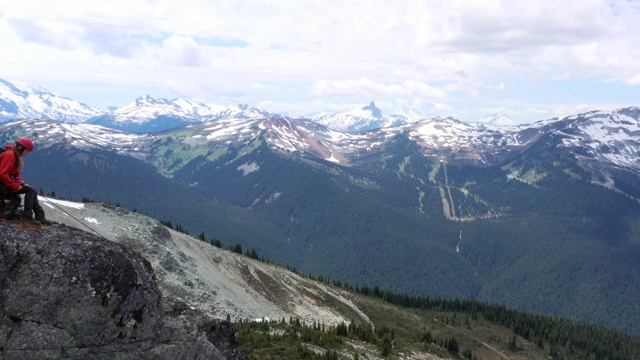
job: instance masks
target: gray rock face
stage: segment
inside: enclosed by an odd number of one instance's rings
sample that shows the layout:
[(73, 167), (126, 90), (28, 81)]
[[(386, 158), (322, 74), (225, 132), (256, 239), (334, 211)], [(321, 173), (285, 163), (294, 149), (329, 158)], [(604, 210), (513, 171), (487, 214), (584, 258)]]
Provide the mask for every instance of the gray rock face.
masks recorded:
[(60, 225), (44, 228), (49, 231), (30, 231), (9, 223), (0, 223), (0, 359), (50, 359), (71, 358), (94, 359), (198, 359), (247, 359), (238, 350), (234, 326), (225, 321), (211, 319), (176, 299), (163, 298), (150, 263), (140, 255), (124, 246), (76, 229)]

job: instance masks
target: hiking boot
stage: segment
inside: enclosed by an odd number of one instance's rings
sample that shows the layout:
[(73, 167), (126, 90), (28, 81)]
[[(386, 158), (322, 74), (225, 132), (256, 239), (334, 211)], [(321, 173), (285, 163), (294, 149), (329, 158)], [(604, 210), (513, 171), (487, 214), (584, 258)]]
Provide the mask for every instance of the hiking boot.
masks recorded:
[(37, 218), (34, 220), (44, 225), (53, 225), (53, 223), (45, 218)]
[(31, 217), (23, 217), (21, 218), (17, 218), (20, 219), (22, 222), (34, 225), (41, 225), (41, 222)]

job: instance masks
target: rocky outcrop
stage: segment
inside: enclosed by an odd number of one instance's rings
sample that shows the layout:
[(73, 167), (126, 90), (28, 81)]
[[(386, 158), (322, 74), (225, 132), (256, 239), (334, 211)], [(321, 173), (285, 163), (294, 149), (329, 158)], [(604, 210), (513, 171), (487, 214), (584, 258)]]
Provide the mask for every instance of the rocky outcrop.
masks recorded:
[(210, 318), (172, 297), (163, 297), (149, 262), (137, 253), (124, 246), (73, 228), (57, 225), (38, 231), (28, 230), (11, 223), (0, 223), (0, 359), (58, 359), (62, 358), (103, 359), (247, 359), (239, 351), (234, 327), (229, 322)]

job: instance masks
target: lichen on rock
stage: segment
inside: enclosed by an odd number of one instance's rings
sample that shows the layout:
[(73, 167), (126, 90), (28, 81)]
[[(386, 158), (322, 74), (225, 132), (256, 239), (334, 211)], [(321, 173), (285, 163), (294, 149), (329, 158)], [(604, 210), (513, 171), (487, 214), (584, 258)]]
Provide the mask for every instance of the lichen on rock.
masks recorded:
[[(233, 325), (209, 318), (200, 312), (187, 309), (175, 310), (178, 300), (163, 297), (151, 265), (145, 258), (125, 246), (79, 230), (61, 225), (52, 226), (48, 232), (29, 231), (10, 223), (0, 223), (0, 359), (53, 359), (73, 357), (136, 359), (188, 358), (201, 357), (216, 359), (246, 359), (237, 349), (237, 342), (233, 331), (220, 334), (230, 338), (216, 339), (211, 327), (202, 324), (215, 324), (222, 329)], [(224, 344), (227, 348), (217, 348), (216, 344)]]

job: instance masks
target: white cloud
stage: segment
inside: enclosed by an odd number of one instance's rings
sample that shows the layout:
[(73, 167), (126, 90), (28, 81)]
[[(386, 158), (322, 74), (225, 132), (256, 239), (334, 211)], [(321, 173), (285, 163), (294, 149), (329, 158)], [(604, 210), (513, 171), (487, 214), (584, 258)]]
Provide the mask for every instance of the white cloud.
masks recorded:
[(436, 112), (441, 113), (450, 113), (454, 111), (454, 107), (452, 105), (444, 103), (433, 103), (433, 107)]
[(387, 85), (378, 83), (366, 78), (362, 78), (355, 80), (319, 80), (315, 82), (312, 90), (315, 95), (326, 96), (340, 95), (357, 96), (395, 96), (404, 94), (405, 90), (402, 85), (394, 84)]
[(206, 59), (203, 53), (203, 48), (196, 43), (196, 41), (189, 37), (180, 36), (174, 35), (163, 41), (158, 55), (163, 62), (167, 62), (168, 65), (187, 66), (201, 66), (206, 65)]
[(22, 17), (7, 18), (7, 22), (11, 30), (22, 40), (42, 45), (57, 47), (61, 49), (73, 49), (80, 46), (78, 38), (83, 34), (82, 28), (58, 23), (41, 21), (37, 19)]
[(499, 84), (495, 85), (487, 85), (486, 88), (490, 90), (501, 91), (505, 90), (506, 86), (505, 86), (504, 82), (500, 82)]
[[(602, 81), (640, 86), (640, 41), (636, 35), (640, 11), (636, 1), (616, 0), (572, 0), (541, 1), (519, 0), (470, 1), (466, 0), (366, 0), (298, 2), (175, 0), (81, 2), (66, 0), (21, 0), (3, 2), (0, 20), (0, 77), (23, 79), (35, 84), (61, 82), (81, 84), (85, 82), (153, 87), (179, 95), (192, 93), (205, 98), (240, 97), (254, 102), (309, 103), (324, 97), (348, 97), (338, 102), (353, 103), (353, 97), (383, 99), (391, 103), (416, 101), (429, 111), (439, 111), (437, 104), (451, 104), (460, 114), (465, 106), (462, 101), (479, 101), (509, 87), (508, 77), (551, 85), (561, 79), (590, 79), (595, 87)], [(295, 101), (285, 98), (296, 95)]]
[(638, 73), (629, 78), (627, 82), (632, 85), (640, 85), (640, 73)]
[(22, 41), (34, 43), (44, 46), (49, 46), (64, 51), (83, 49), (90, 50), (96, 55), (107, 54), (122, 57), (131, 57), (138, 44), (130, 38), (125, 28), (106, 24), (85, 22), (81, 21), (68, 23), (55, 20), (45, 20), (29, 17), (7, 17), (8, 26)]
[(446, 91), (440, 88), (433, 87), (424, 82), (408, 80), (403, 83), (405, 91), (404, 93), (407, 95), (414, 95), (426, 99), (444, 99), (447, 95)]
[(274, 112), (279, 112), (284, 114), (288, 114), (292, 116), (301, 116), (326, 111), (335, 112), (339, 112), (363, 106), (363, 104), (353, 104), (355, 103), (343, 104), (331, 103), (323, 101), (297, 102), (298, 103), (286, 102), (262, 101), (256, 106)]
[(442, 99), (446, 97), (446, 92), (442, 89), (430, 86), (426, 83), (412, 80), (407, 80), (400, 84), (384, 84), (378, 83), (367, 78), (361, 78), (356, 80), (320, 80), (315, 82), (312, 90), (315, 95), (324, 96), (346, 95), (349, 96), (361, 96), (378, 97), (382, 96), (391, 97), (406, 95), (416, 96), (428, 99)]

